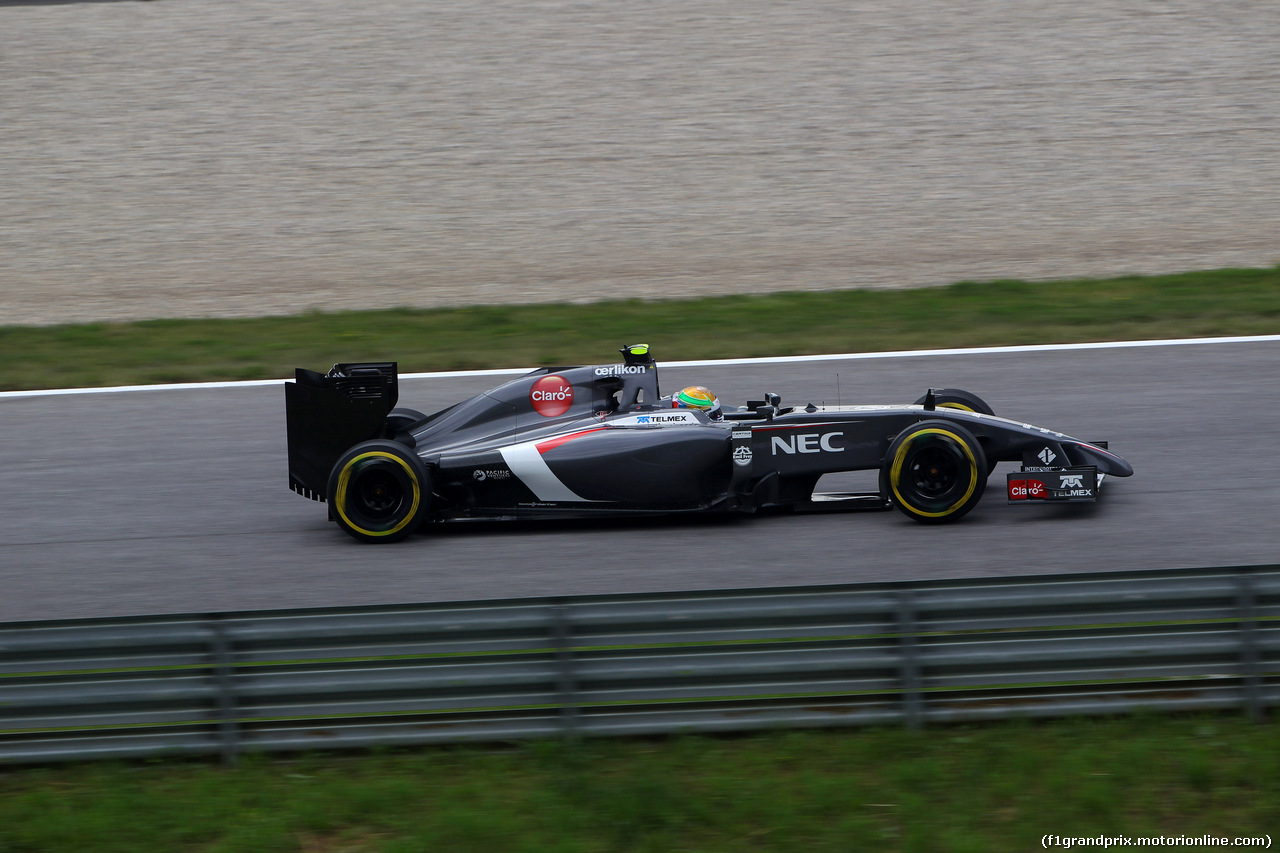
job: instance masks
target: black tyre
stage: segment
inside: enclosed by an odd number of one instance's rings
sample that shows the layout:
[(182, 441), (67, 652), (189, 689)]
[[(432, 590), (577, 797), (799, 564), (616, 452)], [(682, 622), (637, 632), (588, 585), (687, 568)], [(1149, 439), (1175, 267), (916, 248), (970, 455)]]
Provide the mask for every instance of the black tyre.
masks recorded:
[(984, 452), (976, 439), (963, 427), (941, 420), (919, 422), (900, 433), (891, 444), (881, 469), (880, 484), (882, 493), (888, 497), (896, 508), (908, 517), (923, 523), (941, 523), (959, 519), (976, 505), (985, 490), (988, 467)]
[[(994, 409), (977, 395), (960, 389), (943, 389), (934, 393), (935, 406), (945, 408), (952, 408), (989, 415), (994, 415)], [(916, 400), (914, 405), (923, 405), (927, 400), (927, 395)]]
[(395, 408), (387, 416), (385, 420), (382, 435), (387, 438), (393, 438), (413, 424), (426, 419), (426, 415), (416, 410), (409, 408)]
[[(960, 389), (942, 389), (934, 394), (936, 408), (949, 408), (989, 415), (995, 415), (993, 408), (984, 400), (976, 394)], [(987, 475), (993, 473), (997, 464), (997, 460), (988, 460)], [(927, 394), (915, 401), (915, 405), (923, 405), (927, 400)]]
[(422, 462), (410, 449), (395, 441), (374, 440), (355, 445), (338, 459), (329, 478), (327, 492), (332, 517), (345, 532), (361, 542), (392, 542), (401, 540), (416, 530), (427, 513), (431, 499), (430, 475)]

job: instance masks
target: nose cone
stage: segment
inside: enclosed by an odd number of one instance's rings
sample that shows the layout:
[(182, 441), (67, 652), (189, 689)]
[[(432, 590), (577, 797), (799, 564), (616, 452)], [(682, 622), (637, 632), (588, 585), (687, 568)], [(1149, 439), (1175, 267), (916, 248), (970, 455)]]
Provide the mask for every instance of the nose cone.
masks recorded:
[(1129, 477), (1134, 473), (1132, 465), (1119, 456), (1107, 450), (1088, 443), (1081, 442), (1073, 446), (1074, 453), (1083, 459), (1086, 464), (1093, 465), (1097, 467), (1101, 473), (1117, 477)]

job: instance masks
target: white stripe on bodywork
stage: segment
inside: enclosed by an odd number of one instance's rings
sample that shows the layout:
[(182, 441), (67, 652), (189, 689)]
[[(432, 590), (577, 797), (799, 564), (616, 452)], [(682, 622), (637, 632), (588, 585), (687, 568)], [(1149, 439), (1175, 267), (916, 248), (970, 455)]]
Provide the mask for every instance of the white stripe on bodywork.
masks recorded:
[(540, 501), (557, 502), (599, 502), (580, 497), (555, 476), (536, 447), (539, 442), (525, 442), (501, 448), (501, 455), (509, 468), (535, 495)]
[[(673, 368), (802, 363), (841, 360), (858, 360), (1044, 352), (1224, 344), (1242, 344), (1280, 342), (1280, 335), (1260, 335), (1183, 339), (1006, 346), (862, 353), (855, 353), (660, 362), (661, 367)], [(0, 399), (25, 397), (175, 390), (205, 390), (280, 385), (293, 380), (265, 380), (98, 387), (17, 391), (0, 391)], [(526, 374), (535, 368), (512, 368), (479, 370), (400, 374), (399, 380), (422, 380)]]

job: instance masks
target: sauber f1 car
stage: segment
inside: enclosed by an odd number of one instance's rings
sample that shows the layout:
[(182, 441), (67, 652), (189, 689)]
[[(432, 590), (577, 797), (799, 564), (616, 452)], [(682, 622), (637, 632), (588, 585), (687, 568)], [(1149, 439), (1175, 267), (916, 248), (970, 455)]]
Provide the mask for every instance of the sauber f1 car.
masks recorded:
[[(358, 541), (389, 542), (402, 539), (427, 522), (472, 519), (606, 516), (706, 512), (748, 513), (771, 508), (807, 511), (895, 507), (909, 518), (928, 524), (962, 518), (981, 499), (996, 462), (1017, 462), (1021, 469), (1007, 475), (1007, 501), (1025, 505), (1095, 501), (1105, 476), (1130, 477), (1133, 468), (1100, 441), (1084, 442), (1056, 431), (998, 417), (979, 396), (957, 389), (930, 390), (912, 405), (783, 406), (778, 394), (724, 409), (679, 408), (660, 394), (657, 367), (645, 344), (623, 348), (623, 363), (537, 370), (431, 415), (398, 407), (398, 374), (395, 362), (337, 364), (326, 374), (300, 368), (285, 387), (290, 487), (301, 495), (328, 503), (330, 519)], [(814, 493), (825, 473), (879, 469), (879, 491), (872, 493)]]

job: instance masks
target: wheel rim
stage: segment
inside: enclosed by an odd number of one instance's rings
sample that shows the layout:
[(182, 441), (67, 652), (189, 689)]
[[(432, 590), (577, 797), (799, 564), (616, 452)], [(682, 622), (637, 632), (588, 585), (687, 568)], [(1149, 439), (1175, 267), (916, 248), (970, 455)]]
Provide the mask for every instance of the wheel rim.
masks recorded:
[(917, 516), (940, 519), (958, 511), (968, 502), (978, 485), (977, 464), (972, 452), (957, 436), (943, 429), (929, 428), (910, 436), (900, 447), (893, 464), (890, 482), (895, 496), (899, 502)]
[(388, 536), (399, 532), (413, 519), (422, 498), (417, 478), (404, 460), (384, 451), (371, 451), (353, 459), (342, 469), (338, 484), (335, 506), (346, 523), (355, 530), (368, 536)]
[(404, 502), (405, 494), (402, 485), (391, 472), (379, 464), (376, 468), (357, 473), (349, 487), (349, 493), (354, 498), (355, 508), (360, 514), (370, 519), (388, 520), (394, 518)]
[(915, 496), (931, 503), (945, 501), (961, 484), (963, 471), (960, 464), (962, 460), (954, 448), (936, 443), (921, 448), (909, 456), (907, 464), (907, 482)]

